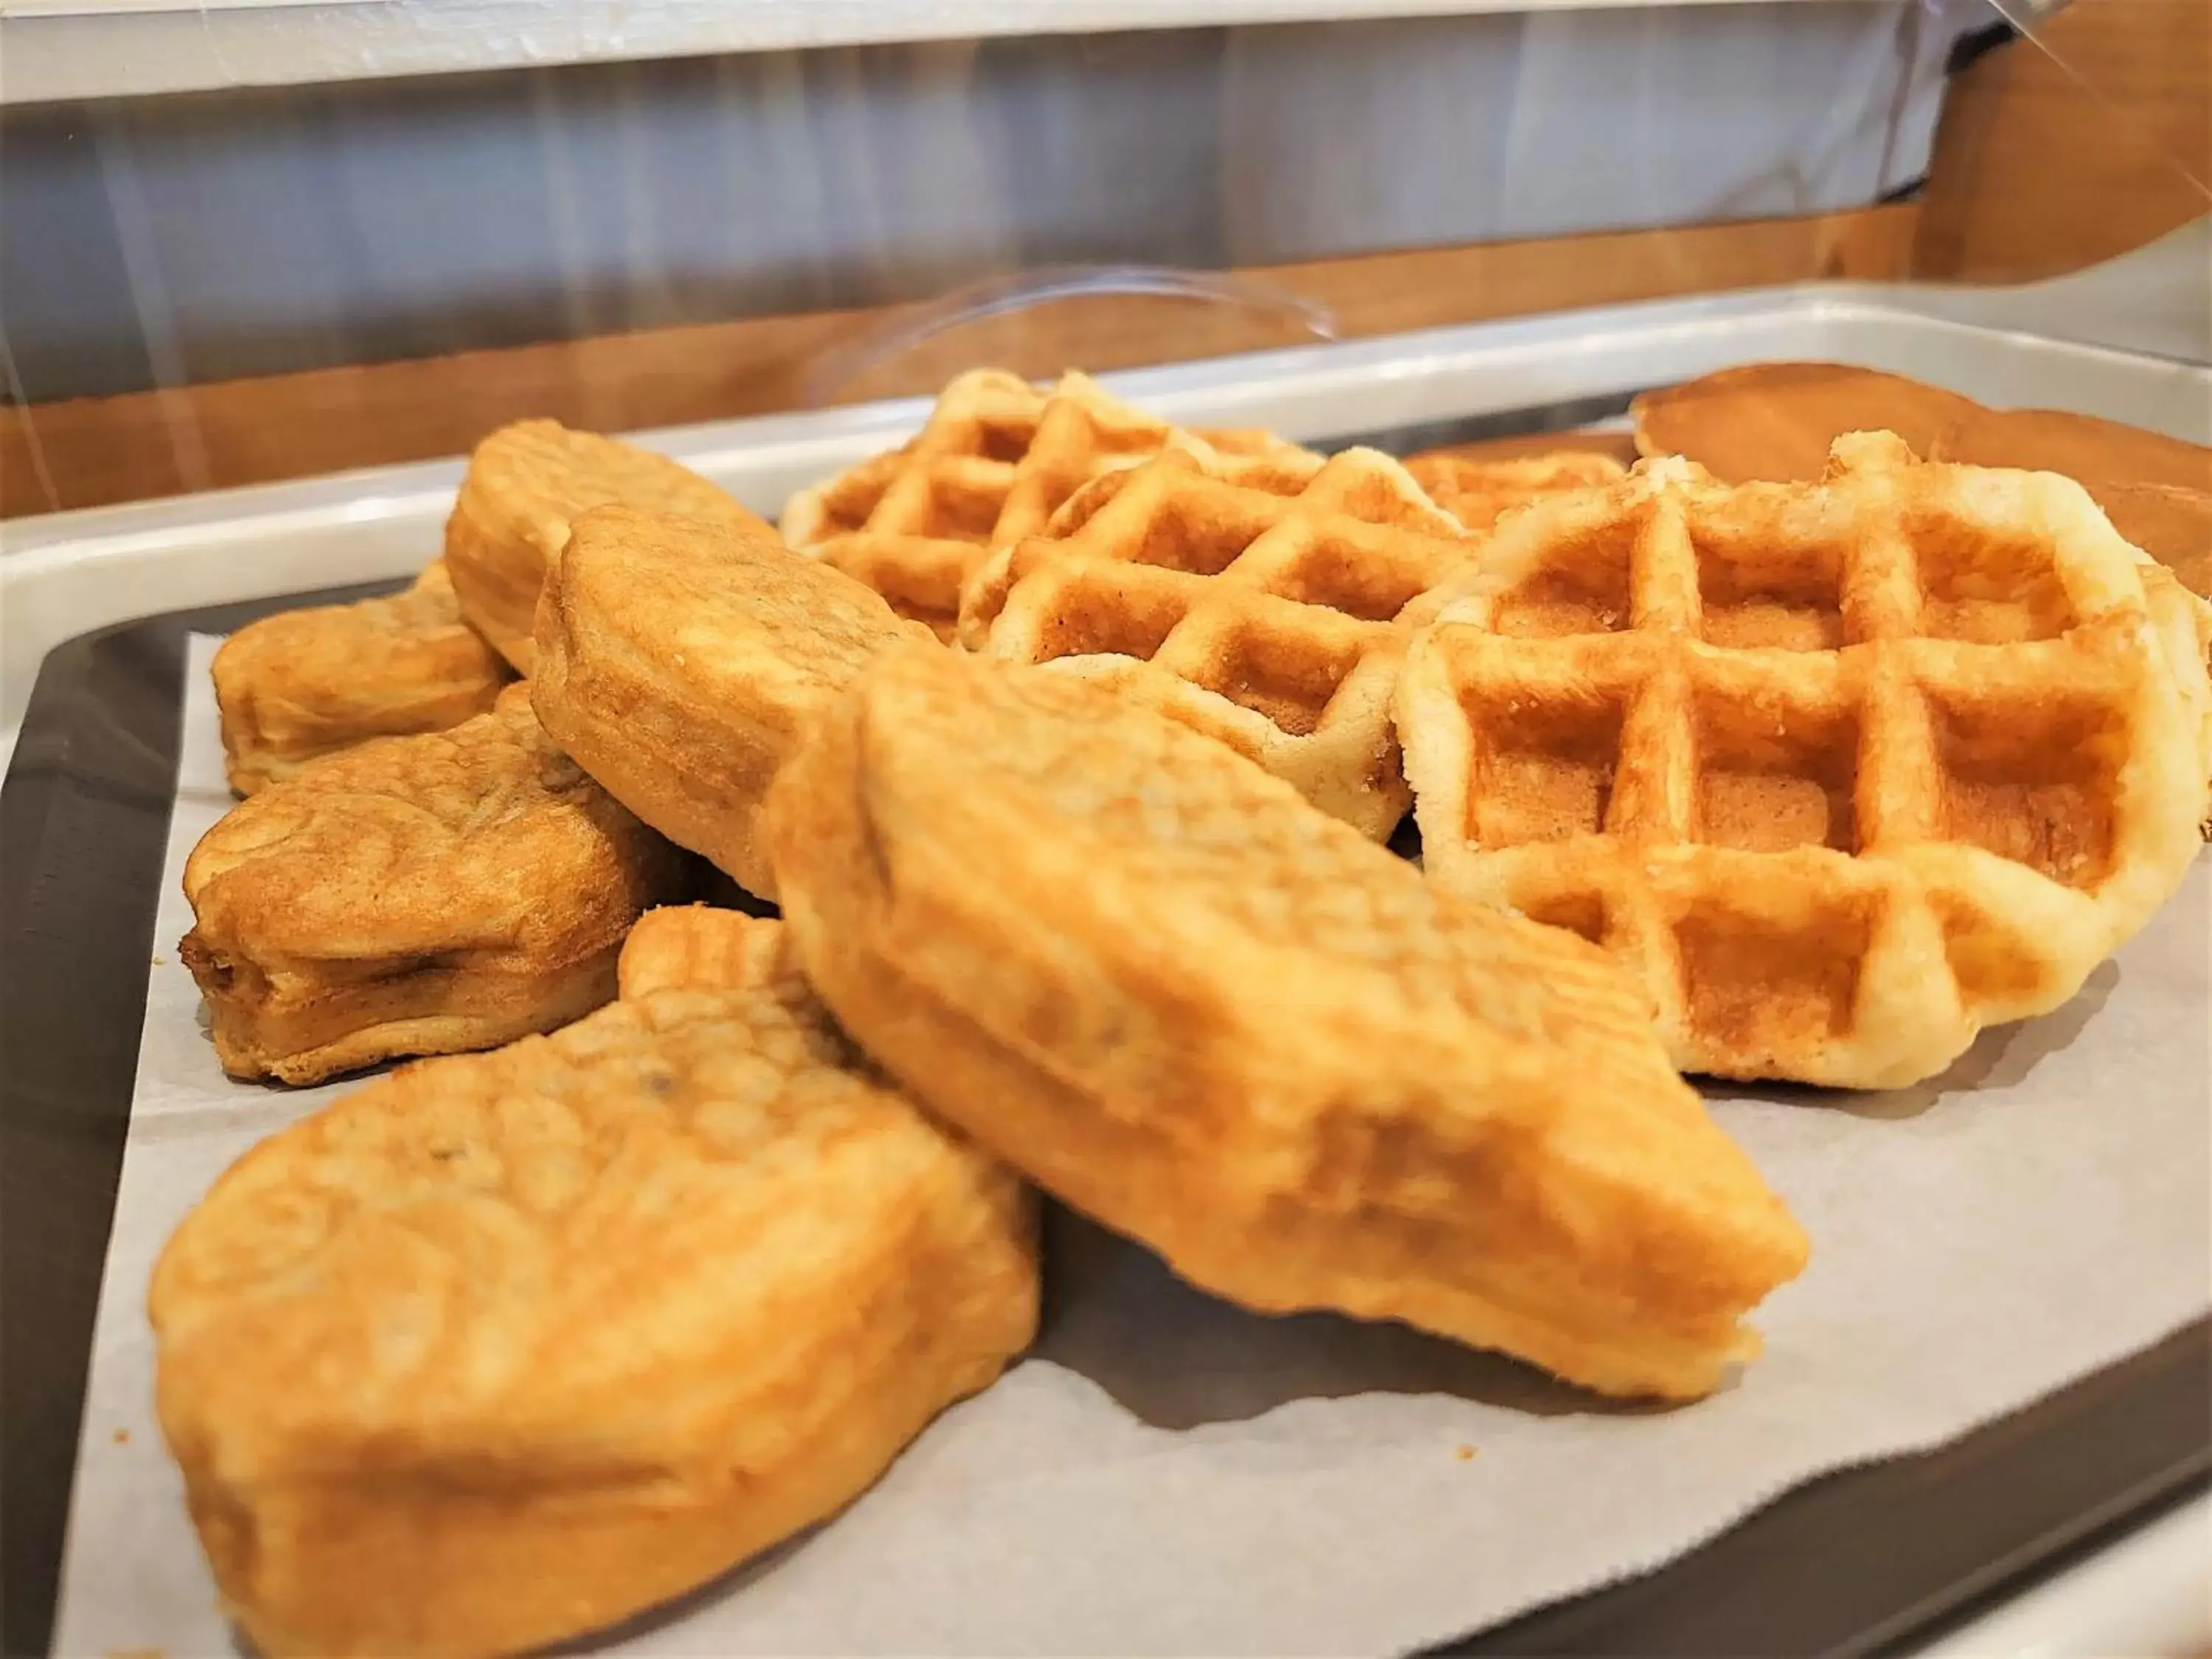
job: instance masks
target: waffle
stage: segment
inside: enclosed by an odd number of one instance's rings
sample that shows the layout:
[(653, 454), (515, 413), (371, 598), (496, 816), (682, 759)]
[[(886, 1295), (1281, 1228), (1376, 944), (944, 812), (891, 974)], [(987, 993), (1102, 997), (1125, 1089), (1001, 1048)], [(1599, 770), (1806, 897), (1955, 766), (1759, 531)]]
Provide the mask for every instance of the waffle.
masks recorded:
[(2094, 483), (2084, 484), (2115, 527), (2130, 542), (2171, 569), (2186, 588), (2200, 598), (2212, 599), (2212, 493), (2159, 484)]
[(241, 797), (292, 775), (309, 762), (375, 738), (445, 730), (489, 708), (510, 674), (505, 662), (462, 618), (449, 574), (438, 560), (404, 592), (346, 604), (289, 611), (255, 621), (229, 636), (211, 665), (228, 781)]
[(1702, 1394), (1757, 1348), (1741, 1316), (1804, 1260), (1802, 1235), (1665, 1060), (1639, 988), (1599, 952), (1568, 935), (1459, 900), (1222, 746), (1074, 678), (907, 644), (882, 654), (823, 719), (772, 790), (768, 829), (792, 943), (810, 980), (856, 1039), (928, 1104), (1065, 1200), (1154, 1249), (1190, 1281), (1271, 1313), (1317, 1308), (1407, 1322), (1472, 1345), (1509, 1351), (1598, 1389), (1628, 1395)]
[(2212, 449), (2133, 427), (2061, 411), (1977, 410), (1939, 434), (1933, 453), (1936, 459), (2054, 471), (2079, 480), (2124, 537), (2175, 571), (2188, 587), (2201, 595), (2212, 594)]
[(169, 1240), (151, 1279), (158, 1413), (222, 1600), (261, 1655), (514, 1655), (585, 1635), (697, 1586), (850, 1503), (948, 1403), (989, 1383), (1030, 1340), (1038, 1305), (1032, 1200), (1006, 1170), (933, 1122), (861, 1058), (787, 965), (763, 973), (781, 926), (724, 912), (677, 910), (648, 915), (623, 951), (623, 999), (550, 1037), (415, 1066), (371, 1083), (265, 1140), (226, 1172)]
[(1637, 398), (1632, 410), (1638, 446), (1645, 456), (1681, 453), (1725, 481), (1817, 479), (1833, 437), (1855, 429), (1891, 429), (1932, 459), (1978, 465), (2052, 471), (2079, 481), (2124, 538), (2172, 568), (2200, 596), (2212, 595), (2212, 449), (2134, 427), (2061, 410), (1988, 409), (1953, 392), (1894, 375), (1829, 364), (1765, 363), (1731, 369)]
[(1372, 450), (1352, 449), (1321, 464), (1263, 459), (1224, 462), (1175, 452), (1086, 484), (1038, 536), (995, 555), (977, 574), (963, 601), (962, 641), (972, 649), (1003, 659), (1042, 664), (1111, 686), (1232, 747), (1295, 786), (1322, 809), (1381, 840), (1401, 820), (1409, 799), (1389, 720), (1389, 700), (1410, 629), (1400, 618), (1413, 601), (1468, 560), (1474, 547), (1457, 520), (1434, 505), (1397, 462)]
[(1479, 459), (1445, 450), (1413, 457), (1406, 461), (1407, 471), (1434, 502), (1455, 516), (1471, 532), (1488, 532), (1504, 513), (1555, 494), (1614, 483), (1625, 475), (1625, 468), (1611, 456), (1589, 451), (1561, 450), (1510, 459)]
[(1443, 886), (1568, 928), (1612, 950), (1650, 986), (1673, 1059), (1686, 1071), (1858, 1087), (1895, 1087), (1941, 1072), (1985, 1024), (2051, 1010), (2175, 890), (2195, 852), (2206, 797), (2202, 661), (2179, 662), (2178, 583), (2148, 600), (2140, 563), (2075, 483), (2055, 477), (1920, 464), (1893, 434), (1840, 438), (1823, 484), (1726, 487), (1682, 459), (1644, 462), (1615, 489), (1534, 506), (1509, 520), (1413, 649), (1396, 705), (1430, 875)]
[(689, 862), (621, 807), (551, 744), (532, 714), (526, 685), (503, 691), (493, 709), (445, 732), (380, 739), (325, 759), (243, 801), (205, 834), (186, 860), (183, 885), (196, 919), (179, 951), (204, 995), (216, 1056), (230, 1073), (305, 1085), (392, 1058), (489, 1048), (574, 1020), (615, 994), (617, 955), (629, 926), (646, 908), (684, 896)]
[(1991, 410), (1974, 406), (1949, 424), (1934, 441), (1934, 458), (1966, 464), (2055, 471), (2091, 485), (2107, 481), (2153, 484), (2200, 492), (2212, 491), (2212, 448), (2140, 428), (2069, 411), (2048, 410)]
[(769, 526), (717, 487), (665, 455), (543, 419), (517, 422), (493, 431), (474, 450), (445, 530), (445, 557), (465, 616), (520, 673), (531, 672), (532, 623), (548, 559), (566, 538), (569, 520), (590, 507), (617, 502), (698, 518), (730, 530), (773, 535)]
[(953, 637), (963, 584), (989, 550), (1038, 531), (1068, 495), (1095, 475), (1176, 446), (1227, 454), (1302, 453), (1263, 432), (1186, 433), (1112, 398), (1085, 375), (1070, 372), (1048, 396), (1015, 375), (988, 368), (963, 374), (946, 386), (922, 431), (909, 443), (791, 498), (780, 522), (786, 540), (875, 588), (902, 616), (925, 622), (945, 641)]

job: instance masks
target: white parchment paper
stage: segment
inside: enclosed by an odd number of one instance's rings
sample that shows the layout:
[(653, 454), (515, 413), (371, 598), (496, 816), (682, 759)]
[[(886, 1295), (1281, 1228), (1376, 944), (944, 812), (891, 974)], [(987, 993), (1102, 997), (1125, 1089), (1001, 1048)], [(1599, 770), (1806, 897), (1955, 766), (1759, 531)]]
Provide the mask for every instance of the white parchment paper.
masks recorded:
[[(2200, 861), (2184, 892), (2062, 1012), (1989, 1035), (1940, 1085), (1870, 1098), (1778, 1091), (1718, 1097), (1714, 1109), (1796, 1211), (1814, 1242), (1810, 1269), (1760, 1310), (1767, 1356), (1709, 1401), (1668, 1412), (1620, 1412), (1515, 1365), (1395, 1328), (1247, 1316), (1180, 1285), (1147, 1254), (1063, 1214), (1051, 1224), (1047, 1323), (1036, 1352), (990, 1390), (945, 1414), (848, 1513), (624, 1638), (635, 1652), (710, 1654), (1340, 1654), (1394, 1651), (1453, 1637), (1679, 1554), (1790, 1486), (1835, 1468), (1929, 1447), (2151, 1344), (2212, 1307), (2211, 866)], [(205, 666), (213, 642), (197, 641), (138, 1078), (95, 1340), (58, 1628), (58, 1652), (219, 1654), (232, 1650), (151, 1413), (151, 1342), (142, 1310), (150, 1264), (173, 1224), (234, 1156), (347, 1086), (287, 1093), (226, 1082), (200, 1026), (196, 992), (173, 948), (191, 920), (177, 889), (185, 852), (228, 806)]]

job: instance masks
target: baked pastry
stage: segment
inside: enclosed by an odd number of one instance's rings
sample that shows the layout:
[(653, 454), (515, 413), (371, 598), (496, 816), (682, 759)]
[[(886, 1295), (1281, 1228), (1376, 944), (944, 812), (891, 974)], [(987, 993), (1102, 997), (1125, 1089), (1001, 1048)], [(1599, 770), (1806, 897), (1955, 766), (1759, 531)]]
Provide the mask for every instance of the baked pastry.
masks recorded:
[(2177, 572), (2193, 592), (2212, 598), (2212, 449), (2154, 432), (2064, 410), (1989, 409), (1960, 395), (1895, 375), (1827, 363), (1763, 363), (1734, 368), (1640, 397), (1632, 405), (1637, 444), (1644, 456), (1682, 453), (1724, 482), (1817, 480), (1834, 437), (1860, 429), (1891, 429), (1932, 460), (2059, 473), (2080, 482), (2124, 538)]
[(530, 673), (534, 616), (547, 560), (565, 538), (568, 521), (590, 507), (618, 502), (695, 517), (731, 530), (773, 533), (763, 521), (717, 487), (670, 458), (619, 441), (540, 419), (513, 423), (492, 432), (475, 448), (445, 529), (445, 555), (465, 616), (520, 672)]
[(2212, 449), (2163, 434), (2077, 413), (2049, 410), (1996, 410), (1975, 406), (1947, 425), (1932, 443), (1932, 458), (1966, 464), (2057, 472), (2088, 484), (2104, 482), (2154, 484), (2201, 492), (2212, 491)]
[[(2212, 605), (2187, 589), (2177, 573), (2136, 550), (2138, 575), (2143, 585), (2147, 609), (2167, 662), (2172, 665), (2187, 717), (2197, 735), (2198, 769), (2212, 781)], [(2203, 837), (2212, 841), (2212, 781), (2208, 784)]]
[(1174, 447), (1213, 454), (1304, 454), (1265, 432), (1185, 432), (1112, 398), (1085, 374), (1069, 372), (1048, 395), (1006, 371), (980, 368), (948, 383), (921, 433), (900, 449), (874, 457), (790, 499), (780, 520), (785, 540), (877, 590), (900, 615), (926, 623), (945, 641), (953, 638), (963, 584), (989, 550), (1041, 530), (1055, 509), (1087, 479)]
[(782, 969), (786, 953), (781, 922), (702, 903), (655, 908), (641, 916), (625, 939), (618, 961), (618, 997), (630, 1002), (659, 990), (690, 988), (738, 988), (767, 984)]
[(1477, 457), (1448, 450), (1413, 456), (1406, 462), (1407, 471), (1431, 498), (1473, 532), (1488, 532), (1504, 513), (1549, 495), (1616, 483), (1626, 471), (1613, 456), (1592, 451), (1565, 449), (1508, 458)]
[(2212, 599), (2212, 493), (2168, 485), (2093, 481), (2083, 484), (2118, 532), (2131, 544), (2171, 569), (2189, 591), (2202, 599)]
[(1540, 504), (1508, 520), (1413, 651), (1396, 703), (1429, 876), (1443, 887), (1566, 927), (1612, 950), (1650, 989), (1669, 1053), (1685, 1071), (1868, 1088), (1899, 1086), (1941, 1072), (1985, 1025), (2052, 1009), (2174, 891), (2195, 854), (2207, 797), (2203, 659), (2188, 659), (2177, 584), (2148, 596), (2141, 562), (2075, 483), (2055, 477), (1919, 463), (1893, 434), (1839, 438), (1823, 484), (1723, 486), (1686, 460), (1644, 462), (1614, 490)]
[(704, 524), (625, 507), (586, 513), (549, 574), (538, 640), (535, 706), (555, 740), (631, 811), (678, 844), (697, 852), (754, 895), (773, 899), (776, 888), (757, 823), (770, 781), (815, 714), (879, 649), (903, 637), (930, 638), (925, 629), (898, 618), (878, 596), (841, 572), (798, 556), (767, 535), (723, 532)]
[(290, 776), (308, 762), (377, 737), (445, 730), (488, 709), (511, 674), (498, 653), (463, 620), (448, 573), (438, 560), (402, 592), (350, 603), (290, 611), (258, 619), (234, 633), (217, 651), (211, 665), (228, 781), (241, 796)]
[(1433, 504), (1399, 463), (1373, 450), (1349, 449), (1320, 465), (1305, 458), (1218, 462), (1176, 451), (1088, 483), (1053, 518), (1045, 533), (992, 556), (963, 595), (961, 639), (970, 649), (1006, 660), (1039, 664), (1108, 686), (1222, 741), (1296, 786), (1312, 803), (1379, 841), (1391, 834), (1410, 802), (1389, 719), (1389, 702), (1410, 629), (1403, 618), (1419, 596), (1469, 561), (1476, 546), (1455, 518)]
[(878, 657), (784, 769), (771, 793), (768, 823), (791, 939), (810, 979), (849, 1032), (924, 1102), (1068, 1203), (1152, 1247), (1191, 1282), (1263, 1312), (1322, 1308), (1411, 1323), (1474, 1346), (1506, 1350), (1608, 1394), (1697, 1395), (1758, 1346), (1740, 1317), (1805, 1259), (1797, 1226), (1665, 1060), (1639, 988), (1580, 939), (1456, 898), (1225, 748), (1074, 678), (907, 645)]
[(491, 710), (446, 732), (378, 740), (326, 760), (243, 801), (204, 836), (187, 859), (183, 884), (196, 921), (179, 949), (205, 997), (216, 1055), (232, 1075), (307, 1084), (392, 1058), (488, 1048), (573, 1020), (614, 995), (616, 957), (629, 925), (647, 907), (683, 896), (690, 878), (684, 857), (633, 817), (554, 746), (532, 714), (526, 685), (510, 686)]
[(1835, 363), (1774, 362), (1738, 366), (1638, 396), (1631, 404), (1631, 416), (1638, 451), (1646, 458), (1681, 454), (1723, 483), (1817, 481), (1824, 476), (1831, 444), (1838, 434), (1862, 430), (1887, 430), (1899, 435), (1917, 454), (1930, 454), (1946, 427), (1984, 410), (1970, 398), (1902, 376)]
[(173, 1235), (155, 1269), (148, 1307), (156, 1337), (156, 1407), (224, 1603), (260, 1652), (275, 1656), (511, 1655), (596, 1631), (691, 1589), (841, 1508), (868, 1486), (944, 1406), (989, 1383), (1031, 1338), (1038, 1298), (1030, 1201), (1012, 1176), (927, 1117), (861, 1060), (787, 965), (757, 977), (759, 921), (727, 912), (659, 910), (641, 921), (631, 948), (695, 963), (549, 1037), (403, 1068), (264, 1141), (224, 1175)]
[(2078, 480), (2125, 538), (2169, 567), (2199, 596), (2212, 596), (2212, 449), (2158, 433), (2068, 412), (2043, 410), (2001, 410), (1977, 409), (1946, 428), (1935, 442), (1935, 458), (1967, 464), (2055, 471)]

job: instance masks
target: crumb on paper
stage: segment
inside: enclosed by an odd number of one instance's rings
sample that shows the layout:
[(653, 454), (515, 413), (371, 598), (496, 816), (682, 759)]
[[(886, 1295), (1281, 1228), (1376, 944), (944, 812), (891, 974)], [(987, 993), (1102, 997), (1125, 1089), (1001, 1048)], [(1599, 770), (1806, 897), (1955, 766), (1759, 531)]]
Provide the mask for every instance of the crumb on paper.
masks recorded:
[(1455, 1447), (1453, 1455), (1459, 1461), (1471, 1461), (1476, 1455), (1476, 1449), (1472, 1445), (1462, 1443)]
[(162, 954), (154, 954), (151, 958), (151, 965), (156, 967), (163, 966), (167, 964), (167, 958)]
[(113, 1443), (119, 1445), (129, 1443), (131, 1437), (130, 1430), (126, 1427), (117, 1427), (112, 1432), (111, 1437)]

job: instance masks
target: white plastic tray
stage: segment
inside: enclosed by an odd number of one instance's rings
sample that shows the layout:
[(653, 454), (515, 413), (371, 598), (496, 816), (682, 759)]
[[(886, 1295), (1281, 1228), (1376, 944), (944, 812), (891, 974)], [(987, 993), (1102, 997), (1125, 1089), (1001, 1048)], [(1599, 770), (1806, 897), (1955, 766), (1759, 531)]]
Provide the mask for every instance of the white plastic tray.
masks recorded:
[[(1853, 285), (1836, 284), (1627, 307), (1196, 363), (1107, 377), (1117, 391), (1174, 419), (1196, 424), (1264, 425), (1313, 441), (1618, 394), (1759, 358), (1817, 358), (1904, 371), (1996, 404), (2060, 405), (2203, 441), (2212, 441), (2212, 368), (1948, 319)], [(461, 463), (451, 460), (16, 521), (0, 527), (0, 757), (4, 763), (41, 659), (55, 644), (94, 628), (172, 610), (404, 574), (433, 555)], [(2194, 1652), (2212, 1643), (2212, 1614), (2201, 1589), (2212, 1551), (2212, 1500), (2200, 1500), (1995, 1615), (1987, 1636), (2006, 1651), (2080, 1652), (2120, 1640), (2136, 1650)], [(927, 402), (910, 400), (641, 434), (771, 514), (792, 489), (893, 441), (921, 417)]]

